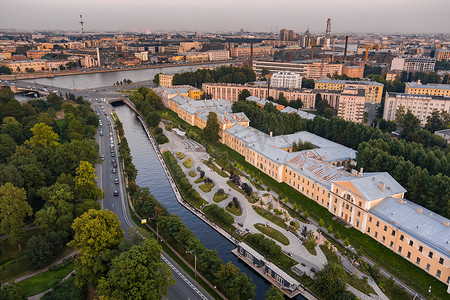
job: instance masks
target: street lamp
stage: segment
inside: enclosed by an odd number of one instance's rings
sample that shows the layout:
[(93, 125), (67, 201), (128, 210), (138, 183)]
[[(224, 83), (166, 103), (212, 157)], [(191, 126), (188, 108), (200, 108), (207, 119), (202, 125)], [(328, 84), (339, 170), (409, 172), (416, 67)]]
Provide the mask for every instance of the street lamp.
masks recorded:
[(193, 250), (189, 251), (186, 251), (186, 253), (190, 253), (194, 255), (194, 271), (195, 269), (194, 274), (195, 278), (196, 276), (196, 271), (197, 273), (196, 269), (196, 265), (197, 259), (196, 255)]

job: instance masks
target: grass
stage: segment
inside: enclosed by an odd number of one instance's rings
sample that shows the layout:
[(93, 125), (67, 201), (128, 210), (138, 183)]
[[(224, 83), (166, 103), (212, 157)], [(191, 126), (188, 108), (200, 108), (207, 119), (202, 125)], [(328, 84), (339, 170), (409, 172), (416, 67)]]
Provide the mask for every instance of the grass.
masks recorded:
[(218, 174), (223, 177), (226, 178), (228, 177), (228, 174), (223, 171), (217, 167), (214, 163), (209, 163), (208, 161), (204, 161), (202, 162), (213, 170)]
[(192, 168), (193, 166), (193, 162), (192, 158), (187, 158), (187, 159), (183, 161), (183, 165), (188, 169)]
[(74, 268), (74, 263), (72, 262), (57, 270), (51, 271), (49, 270), (19, 282), (16, 284), (19, 290), (23, 293), (28, 297), (41, 293), (51, 288), (56, 287), (61, 280), (71, 272)]
[(191, 171), (187, 174), (189, 174), (189, 176), (193, 177), (197, 176), (196, 172), (195, 171)]
[(317, 256), (317, 252), (315, 248), (316, 247), (316, 243), (311, 242), (306, 239), (302, 239), (303, 243), (303, 245), (309, 253), (315, 256), (316, 254)]
[(197, 184), (205, 181), (205, 177), (202, 178), (200, 177), (198, 178), (193, 182)]
[(176, 152), (177, 157), (181, 160), (185, 158), (186, 156), (186, 154), (180, 152)]
[(214, 183), (205, 183), (199, 186), (199, 187), (203, 192), (207, 193), (211, 191), (214, 186)]
[(239, 204), (237, 208), (235, 208), (237, 207), (232, 204), (234, 202), (231, 202), (225, 207), (226, 211), (227, 211), (232, 214), (237, 216), (241, 216), (242, 214), (242, 210)]
[(327, 226), (331, 225), (335, 231), (339, 231), (343, 239), (348, 238), (353, 247), (358, 248), (362, 247), (368, 257), (372, 259), (382, 267), (408, 285), (423, 295), (428, 295), (428, 287), (432, 285), (432, 295), (441, 299), (445, 299), (448, 297), (446, 285), (428, 274), (423, 270), (412, 264), (396, 254), (373, 239), (354, 228), (347, 228), (332, 219), (334, 216), (328, 210), (286, 184), (278, 182), (257, 168), (245, 161), (244, 157), (235, 151), (224, 145), (217, 143), (212, 146), (228, 153), (230, 160), (236, 161), (255, 174), (260, 178), (277, 193), (288, 197), (292, 203), (300, 204), (302, 208), (309, 212), (310, 216), (316, 220), (323, 219)]
[(216, 192), (213, 198), (213, 201), (217, 203), (218, 203), (228, 198), (228, 194), (224, 193), (222, 193)]
[(290, 243), (287, 237), (277, 230), (269, 226), (267, 226), (263, 224), (258, 223), (254, 225), (255, 228), (264, 234), (286, 246), (290, 244)]
[(254, 206), (253, 207), (254, 211), (264, 218), (273, 223), (285, 229), (287, 229), (287, 226), (284, 220), (284, 219), (281, 218), (272, 214), (272, 213), (260, 207)]
[[(212, 212), (211, 208), (217, 204), (210, 204), (212, 205), (205, 206), (203, 209), (203, 213), (221, 227), (230, 233), (234, 232), (235, 230), (234, 226), (232, 225), (232, 221), (230, 222), (225, 220), (225, 219), (230, 218), (234, 220), (234, 218), (227, 212), (224, 209), (220, 208), (222, 217)], [(226, 217), (227, 214), (230, 217)]]

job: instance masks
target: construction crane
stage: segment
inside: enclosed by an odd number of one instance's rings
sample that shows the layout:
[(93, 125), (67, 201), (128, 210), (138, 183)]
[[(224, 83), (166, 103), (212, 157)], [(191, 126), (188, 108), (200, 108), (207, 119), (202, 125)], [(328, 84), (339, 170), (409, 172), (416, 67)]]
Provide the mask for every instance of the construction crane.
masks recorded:
[(314, 57), (314, 50), (316, 45), (314, 41), (313, 43), (312, 41), (311, 46), (312, 51), (311, 55), (311, 59), (315, 58)]
[(366, 46), (365, 57), (365, 63), (367, 63), (368, 59), (369, 50), (374, 48), (374, 45), (372, 44), (370, 44)]

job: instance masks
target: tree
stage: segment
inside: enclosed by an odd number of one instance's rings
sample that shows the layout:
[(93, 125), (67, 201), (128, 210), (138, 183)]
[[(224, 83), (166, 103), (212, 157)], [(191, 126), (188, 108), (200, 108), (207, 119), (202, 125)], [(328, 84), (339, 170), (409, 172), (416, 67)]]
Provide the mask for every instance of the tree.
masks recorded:
[(270, 289), (266, 292), (265, 296), (265, 300), (284, 300), (284, 293), (279, 289), (272, 285), (271, 285)]
[(62, 102), (62, 98), (57, 95), (58, 94), (51, 92), (53, 93), (49, 93), (47, 97), (47, 102), (49, 106), (54, 108), (56, 110), (60, 110), (61, 108)]
[(23, 129), (21, 124), (13, 117), (5, 117), (1, 126), (1, 133), (6, 134), (7, 134), (14, 139), (15, 143), (20, 145), (24, 142), (25, 138), (23, 134)]
[[(346, 284), (343, 279), (345, 275), (345, 271), (342, 266), (335, 263), (326, 263), (323, 269), (317, 272), (315, 276), (315, 285), (320, 295), (325, 299), (339, 299), (338, 297), (343, 294), (347, 294), (346, 291)], [(354, 296), (353, 299), (357, 299)]]
[(1, 286), (0, 291), (0, 299), (3, 300), (23, 300), (27, 299), (14, 282)]
[(238, 100), (246, 100), (247, 97), (251, 96), (250, 92), (246, 89), (244, 89), (239, 93), (238, 97)]
[(54, 147), (58, 145), (59, 145), (58, 140), (59, 139), (57, 134), (55, 133), (51, 127), (43, 123), (37, 123), (30, 129), (33, 134), (33, 136), (25, 143), (32, 147), (39, 148), (45, 148)]
[(218, 122), (218, 118), (216, 113), (214, 112), (210, 112), (207, 118), (207, 122), (205, 128), (203, 129), (204, 135), (206, 140), (214, 142), (218, 140), (219, 138), (219, 132), (220, 126)]
[(168, 286), (175, 283), (168, 265), (161, 261), (161, 246), (153, 239), (145, 239), (140, 246), (135, 245), (129, 250), (121, 254), (112, 260), (111, 267), (106, 277), (100, 278), (98, 289), (101, 295), (109, 298), (118, 299), (160, 299), (167, 294)]
[(270, 73), (270, 71), (265, 67), (263, 67), (261, 71), (261, 77), (266, 77), (264, 76)]
[(80, 161), (79, 166), (76, 171), (75, 183), (75, 187), (78, 196), (82, 199), (89, 199), (98, 200), (104, 197), (103, 191), (99, 188), (98, 188), (95, 180), (97, 177), (95, 173), (95, 170), (92, 164), (86, 161)]
[(155, 74), (153, 81), (156, 85), (159, 85), (160, 79), (159, 78), (159, 74)]
[(11, 156), (14, 152), (16, 148), (16, 144), (12, 137), (6, 134), (0, 134), (0, 163), (5, 162), (7, 158)]
[(57, 232), (48, 232), (44, 235), (32, 236), (28, 242), (26, 247), (25, 254), (27, 261), (29, 265), (32, 269), (38, 269), (43, 267), (49, 264), (56, 256), (60, 255), (62, 251), (67, 240), (68, 232), (61, 231)]
[(79, 250), (77, 259), (75, 261), (76, 284), (80, 287), (87, 283), (95, 285), (98, 280), (106, 275), (111, 260), (116, 256), (118, 248), (124, 237), (124, 233), (120, 227), (120, 221), (117, 220), (117, 215), (110, 211), (106, 210), (94, 210), (90, 210), (74, 220), (72, 227), (74, 231), (74, 239), (68, 243), (69, 246)]
[(20, 251), (21, 247), (20, 242), (24, 232), (23, 227), (25, 225), (24, 218), (32, 215), (32, 208), (26, 201), (26, 193), (25, 189), (16, 187), (11, 183), (6, 183), (0, 187), (0, 209), (1, 229), (2, 233), (9, 235), (9, 241), (11, 245), (17, 244)]
[(402, 127), (401, 137), (408, 137), (408, 135), (412, 134), (419, 130), (420, 128), (420, 121), (408, 108), (408, 110), (404, 115), (401, 122), (401, 129)]

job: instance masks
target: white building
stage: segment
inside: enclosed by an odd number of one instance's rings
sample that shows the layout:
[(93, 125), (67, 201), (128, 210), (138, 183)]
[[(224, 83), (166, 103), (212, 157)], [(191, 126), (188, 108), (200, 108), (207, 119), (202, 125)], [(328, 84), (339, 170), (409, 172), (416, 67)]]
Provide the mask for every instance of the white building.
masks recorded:
[(271, 77), (271, 81), (270, 83), (272, 87), (280, 88), (299, 89), (301, 88), (302, 82), (302, 76), (298, 73), (286, 71), (281, 71), (276, 73)]
[(411, 72), (419, 72), (417, 71), (426, 72), (433, 72), (435, 68), (436, 59), (429, 57), (412, 57), (397, 57), (392, 60), (391, 65), (391, 71), (394, 70), (404, 71)]
[(209, 61), (214, 61), (229, 60), (230, 58), (230, 52), (227, 50), (213, 50), (205, 52), (208, 54)]
[(140, 59), (142, 61), (148, 61), (148, 52), (146, 51), (142, 51), (144, 52), (137, 52), (135, 53), (135, 57)]
[(414, 94), (394, 93), (387, 93), (386, 96), (383, 117), (386, 121), (395, 120), (396, 112), (400, 106), (404, 107), (406, 113), (408, 109), (421, 121), (421, 125), (424, 126), (427, 121), (427, 117), (430, 116), (434, 109), (440, 111), (444, 110), (450, 113), (450, 98), (441, 96), (418, 95)]

